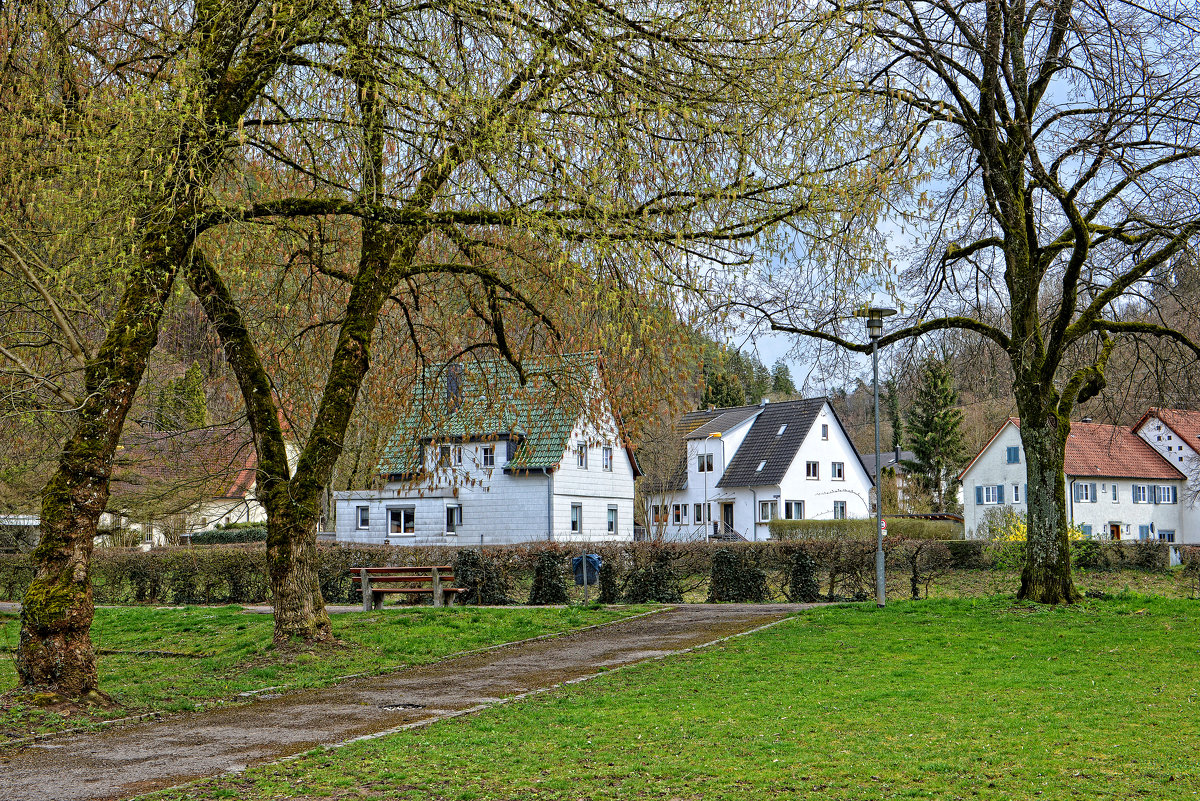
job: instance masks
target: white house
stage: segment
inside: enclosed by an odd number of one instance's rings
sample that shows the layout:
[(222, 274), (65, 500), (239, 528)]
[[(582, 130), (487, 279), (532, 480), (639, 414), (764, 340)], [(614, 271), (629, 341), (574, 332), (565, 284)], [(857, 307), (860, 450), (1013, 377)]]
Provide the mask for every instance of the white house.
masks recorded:
[(691, 540), (719, 536), (759, 540), (768, 539), (771, 519), (827, 519), (869, 517), (872, 481), (832, 407), (822, 398), (690, 412), (679, 425), (684, 446), (684, 460), (670, 482), (650, 498), (648, 525), (669, 540)]
[(380, 490), (335, 492), (337, 541), (383, 544), (503, 544), (539, 540), (633, 540), (634, 481), (640, 472), (606, 398), (600, 361), (590, 354), (525, 361), (526, 385), (521, 386), (516, 370), (504, 360), (478, 360), (466, 365), (445, 365), (425, 371), (413, 408), (397, 425), (378, 467), (385, 486)]
[(1155, 408), (1151, 407), (1133, 428), (1140, 436), (1173, 466), (1187, 477), (1186, 487), (1180, 490), (1180, 527), (1186, 538), (1180, 542), (1200, 542), (1200, 411)]
[[(1200, 531), (1184, 525), (1183, 510), (1185, 475), (1129, 427), (1074, 421), (1067, 443), (1064, 469), (1067, 487), (1068, 519), (1089, 538), (1111, 540), (1159, 540), (1184, 543), (1200, 542)], [(1026, 460), (1020, 436), (1019, 420), (1010, 417), (960, 474), (965, 493), (964, 522), (968, 538), (983, 535), (979, 528), (990, 510), (1007, 506), (1019, 514), (1026, 513)]]

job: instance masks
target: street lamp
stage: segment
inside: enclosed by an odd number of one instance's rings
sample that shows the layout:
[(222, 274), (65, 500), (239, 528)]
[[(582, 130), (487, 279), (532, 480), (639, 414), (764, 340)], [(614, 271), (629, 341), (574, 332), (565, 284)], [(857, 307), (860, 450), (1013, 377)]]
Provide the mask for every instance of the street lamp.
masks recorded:
[(704, 504), (701, 517), (701, 521), (705, 532), (705, 540), (707, 541), (709, 537), (711, 518), (708, 499), (708, 474), (712, 471), (707, 459), (711, 456), (710, 445), (710, 439), (715, 438), (721, 442), (722, 450), (722, 463), (724, 455), (724, 449), (722, 436), (722, 432), (710, 432), (705, 439), (705, 459), (704, 463), (705, 471), (704, 500)]
[(883, 608), (886, 602), (885, 569), (885, 560), (883, 548), (883, 530), (880, 456), (879, 405), (878, 341), (883, 331), (883, 318), (895, 314), (897, 310), (889, 308), (869, 306), (855, 312), (855, 316), (866, 318), (867, 333), (872, 343), (874, 407), (875, 467), (875, 489), (877, 536), (876, 566), (877, 606)]

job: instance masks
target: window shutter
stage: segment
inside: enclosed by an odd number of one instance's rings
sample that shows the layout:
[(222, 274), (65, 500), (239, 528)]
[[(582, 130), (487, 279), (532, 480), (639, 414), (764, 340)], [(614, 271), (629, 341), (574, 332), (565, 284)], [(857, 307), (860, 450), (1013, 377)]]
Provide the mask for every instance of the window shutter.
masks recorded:
[(1098, 499), (1097, 484), (1095, 483), (1090, 483), (1091, 503), (1098, 503)]
[(1022, 496), (1025, 500), (1026, 505), (1030, 504), (1029, 503), (1028, 484), (1024, 483), (1022, 489)]
[(1072, 500), (1076, 502), (1080, 501), (1080, 485), (1075, 483), (1072, 487)]
[(1153, 504), (1160, 504), (1160, 489), (1158, 485), (1153, 485)]
[(1004, 484), (996, 485), (997, 503), (1002, 504), (1004, 503)]
[(1177, 501), (1177, 486), (1171, 486), (1171, 503), (1176, 505)]
[(975, 488), (975, 496), (977, 505), (983, 505), (983, 489), (982, 485), (977, 485)]
[(1138, 496), (1138, 485), (1131, 485), (1131, 501), (1136, 504), (1140, 502)]

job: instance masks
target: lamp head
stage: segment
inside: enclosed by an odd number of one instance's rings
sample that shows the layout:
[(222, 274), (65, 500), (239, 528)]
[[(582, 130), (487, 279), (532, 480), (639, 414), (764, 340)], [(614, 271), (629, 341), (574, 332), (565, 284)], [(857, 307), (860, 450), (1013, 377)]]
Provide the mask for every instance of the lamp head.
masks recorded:
[(884, 307), (868, 306), (859, 309), (855, 312), (855, 316), (860, 317), (865, 317), (867, 324), (867, 332), (870, 339), (874, 340), (880, 338), (883, 332), (883, 318), (897, 313), (895, 309)]

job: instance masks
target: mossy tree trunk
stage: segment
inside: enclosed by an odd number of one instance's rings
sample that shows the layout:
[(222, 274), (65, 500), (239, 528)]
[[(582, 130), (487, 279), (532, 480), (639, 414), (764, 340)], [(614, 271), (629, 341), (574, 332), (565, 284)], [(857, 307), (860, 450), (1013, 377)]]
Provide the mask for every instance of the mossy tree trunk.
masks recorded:
[(22, 686), (47, 688), (65, 696), (80, 698), (98, 689), (95, 655), (89, 632), (94, 612), (89, 565), (99, 519), (107, 503), (114, 455), (123, 426), (146, 366), (146, 361), (157, 340), (159, 321), (175, 275), (175, 269), (190, 242), (170, 225), (156, 226), (145, 236), (140, 268), (134, 271), (104, 341), (86, 369), (86, 398), (78, 414), (76, 429), (64, 445), (58, 468), (42, 491), (41, 538), (34, 555), (37, 572), (23, 599), (20, 638), (15, 663)]
[[(44, 688), (75, 699), (97, 692), (95, 653), (90, 637), (93, 607), (89, 565), (99, 520), (108, 502), (112, 467), (121, 432), (157, 339), (159, 323), (179, 268), (188, 260), (196, 234), (202, 229), (205, 186), (229, 163), (228, 150), (243, 116), (296, 45), (300, 28), (317, 23), (309, 3), (268, 7), (258, 0), (238, 0), (224, 3), (200, 2), (193, 7), (192, 40), (164, 44), (164, 62), (180, 56), (178, 83), (152, 87), (150, 93), (174, 91), (176, 114), (167, 124), (139, 105), (140, 65), (127, 114), (165, 124), (166, 130), (147, 128), (144, 141), (130, 141), (130, 151), (153, 156), (157, 170), (144, 172), (141, 180), (162, 179), (151, 192), (115, 181), (118, 190), (130, 191), (132, 263), (125, 278), (121, 299), (100, 346), (86, 364), (84, 399), (76, 413), (74, 430), (65, 442), (59, 464), (42, 493), (41, 540), (34, 554), (36, 574), (24, 597), (16, 664), (22, 686)], [(63, 126), (63, 136), (87, 136), (87, 127)], [(76, 78), (65, 65), (61, 79), (69, 84)], [(88, 93), (76, 85), (72, 95), (82, 98)], [(87, 42), (71, 42), (88, 53)], [(110, 11), (101, 3), (93, 11)]]

